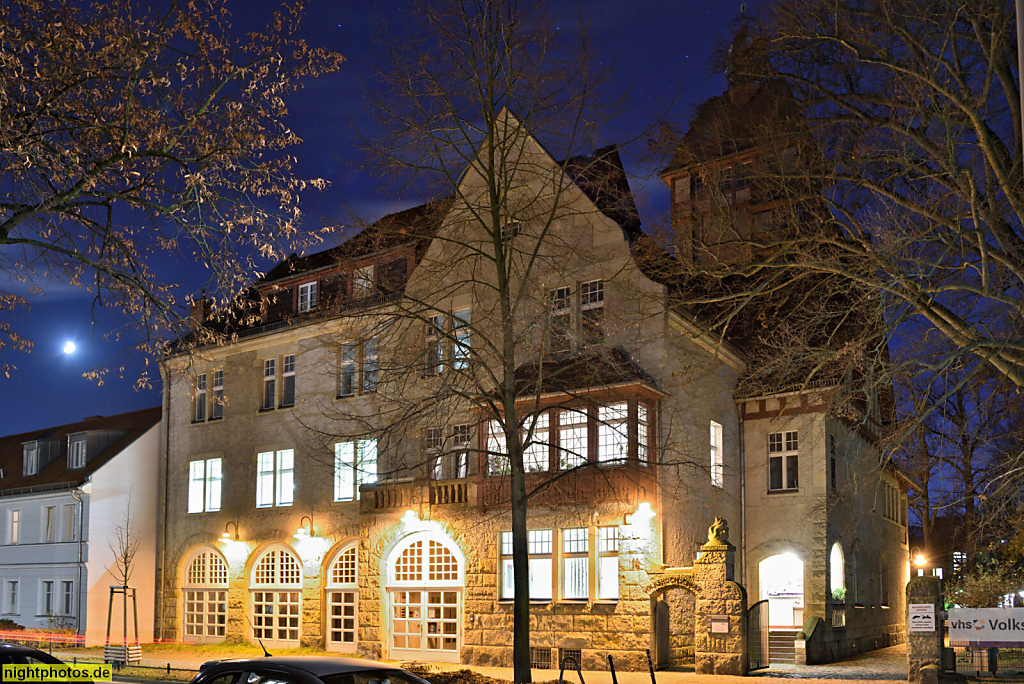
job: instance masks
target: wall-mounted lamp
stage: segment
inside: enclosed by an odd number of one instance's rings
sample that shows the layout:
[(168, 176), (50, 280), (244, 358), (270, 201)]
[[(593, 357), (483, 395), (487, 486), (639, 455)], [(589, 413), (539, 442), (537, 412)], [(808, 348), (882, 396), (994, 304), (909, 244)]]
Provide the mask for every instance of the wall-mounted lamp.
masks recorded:
[(644, 501), (639, 504), (636, 511), (632, 514), (626, 514), (624, 517), (624, 524), (628, 525), (643, 524), (648, 522), (656, 516), (656, 513), (649, 502)]
[[(221, 537), (220, 541), (222, 542), (239, 541), (239, 537), (238, 526), (237, 522), (233, 521), (228, 521), (225, 526), (225, 530)], [(234, 533), (233, 537), (228, 531), (228, 527), (234, 526)]]
[[(300, 520), (300, 525), (293, 537), (297, 539), (303, 539), (313, 537), (316, 535), (313, 525), (313, 519), (311, 515), (308, 516), (304, 515)], [(308, 530), (304, 525), (304, 521), (308, 520), (309, 522)]]
[(420, 523), (420, 519), (416, 512), (411, 509), (408, 509), (402, 514), (400, 521), (408, 527), (415, 526)]

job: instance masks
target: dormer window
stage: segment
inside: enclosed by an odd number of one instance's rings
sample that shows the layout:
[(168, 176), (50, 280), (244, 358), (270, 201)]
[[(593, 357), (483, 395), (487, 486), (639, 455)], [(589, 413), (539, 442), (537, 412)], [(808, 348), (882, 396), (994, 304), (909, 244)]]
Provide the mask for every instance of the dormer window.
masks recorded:
[(373, 264), (355, 269), (353, 277), (353, 291), (352, 296), (356, 299), (368, 297), (374, 293), (375, 285), (375, 269)]
[(299, 285), (298, 292), (298, 312), (307, 312), (316, 308), (318, 301), (317, 281), (312, 282)]
[(68, 469), (71, 470), (85, 468), (86, 462), (87, 440), (85, 434), (68, 435)]
[(31, 476), (39, 473), (39, 450), (37, 441), (24, 444), (23, 457), (23, 476)]

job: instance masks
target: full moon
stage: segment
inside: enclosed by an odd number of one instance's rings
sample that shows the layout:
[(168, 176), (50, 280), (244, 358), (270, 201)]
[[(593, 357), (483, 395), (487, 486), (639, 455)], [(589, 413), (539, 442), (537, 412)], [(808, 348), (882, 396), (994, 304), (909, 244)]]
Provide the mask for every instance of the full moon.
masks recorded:
[(76, 346), (74, 342), (69, 340), (64, 344), (63, 349), (64, 354), (72, 354), (76, 351)]

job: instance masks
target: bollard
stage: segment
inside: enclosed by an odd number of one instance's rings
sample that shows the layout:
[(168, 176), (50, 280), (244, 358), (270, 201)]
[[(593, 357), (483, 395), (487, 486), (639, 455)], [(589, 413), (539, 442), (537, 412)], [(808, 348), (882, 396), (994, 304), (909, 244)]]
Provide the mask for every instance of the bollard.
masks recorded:
[(618, 684), (612, 655), (608, 653), (607, 659), (608, 657), (609, 666), (612, 680), (612, 684)]
[(646, 655), (652, 684), (657, 684), (656, 682), (652, 659), (651, 658), (650, 649), (646, 649)]

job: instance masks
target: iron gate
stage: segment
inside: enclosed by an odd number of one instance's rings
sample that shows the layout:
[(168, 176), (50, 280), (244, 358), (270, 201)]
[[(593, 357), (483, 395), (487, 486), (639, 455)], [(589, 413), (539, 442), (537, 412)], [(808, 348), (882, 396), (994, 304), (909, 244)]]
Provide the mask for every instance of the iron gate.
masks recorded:
[(747, 608), (747, 653), (748, 671), (769, 668), (769, 656), (768, 600), (762, 600)]

